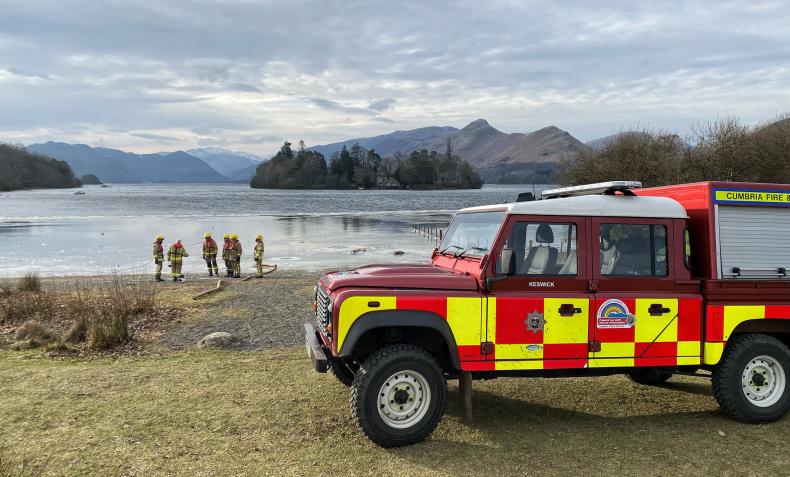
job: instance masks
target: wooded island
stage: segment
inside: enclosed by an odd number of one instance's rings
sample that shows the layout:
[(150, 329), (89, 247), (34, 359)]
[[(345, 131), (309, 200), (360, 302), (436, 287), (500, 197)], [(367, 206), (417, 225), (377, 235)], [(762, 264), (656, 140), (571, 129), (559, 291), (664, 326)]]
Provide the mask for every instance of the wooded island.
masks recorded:
[(445, 153), (424, 150), (414, 151), (407, 155), (397, 152), (391, 156), (381, 157), (374, 149), (367, 150), (356, 144), (349, 149), (344, 146), (341, 151), (334, 153), (328, 163), (322, 154), (306, 148), (301, 140), (296, 151), (291, 148), (291, 143), (285, 142), (278, 153), (270, 160), (259, 165), (250, 184), (252, 188), (292, 189), (346, 189), (351, 188), (374, 189), (474, 189), (482, 187), (482, 180), (472, 166), (453, 153), (452, 144), (448, 139)]

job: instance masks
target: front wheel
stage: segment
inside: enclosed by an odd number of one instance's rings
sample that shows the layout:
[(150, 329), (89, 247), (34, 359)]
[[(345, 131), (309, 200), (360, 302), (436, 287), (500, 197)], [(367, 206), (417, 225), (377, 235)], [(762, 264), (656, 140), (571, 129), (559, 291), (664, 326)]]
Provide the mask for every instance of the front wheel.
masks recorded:
[(349, 362), (336, 361), (334, 362), (330, 362), (329, 366), (329, 370), (339, 382), (348, 387), (351, 386), (355, 375), (359, 367), (355, 363)]
[(770, 336), (759, 334), (746, 334), (734, 338), (727, 348), (713, 376), (713, 388), (716, 399), (724, 413), (739, 421), (749, 423), (762, 423), (776, 421), (786, 414), (790, 406), (790, 388), (787, 382), (788, 373), (790, 373), (790, 350), (779, 340)]
[(415, 346), (402, 344), (385, 347), (375, 352), (361, 366), (354, 378), (350, 402), (352, 413), (359, 428), (374, 442), (384, 447), (397, 447), (417, 443), (428, 437), (437, 426), (443, 414), (446, 401), (446, 380), (438, 362), (427, 352)]

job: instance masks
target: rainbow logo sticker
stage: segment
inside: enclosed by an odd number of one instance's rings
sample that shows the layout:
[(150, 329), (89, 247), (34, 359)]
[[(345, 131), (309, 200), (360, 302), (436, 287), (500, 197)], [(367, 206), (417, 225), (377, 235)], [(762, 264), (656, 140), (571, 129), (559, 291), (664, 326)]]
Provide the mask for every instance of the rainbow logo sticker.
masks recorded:
[(600, 329), (620, 329), (633, 327), (635, 323), (635, 315), (631, 314), (626, 304), (622, 301), (618, 299), (610, 299), (602, 303), (597, 312), (596, 326)]

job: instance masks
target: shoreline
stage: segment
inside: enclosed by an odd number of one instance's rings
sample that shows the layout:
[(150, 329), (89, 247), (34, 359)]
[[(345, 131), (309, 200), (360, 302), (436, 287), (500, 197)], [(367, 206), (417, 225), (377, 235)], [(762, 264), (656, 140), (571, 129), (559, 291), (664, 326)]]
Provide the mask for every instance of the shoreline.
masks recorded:
[[(81, 301), (80, 295), (110, 290), (114, 287), (128, 285), (141, 286), (153, 295), (160, 308), (150, 316), (133, 317), (128, 324), (133, 331), (132, 342), (108, 352), (123, 354), (143, 354), (167, 352), (196, 348), (199, 340), (212, 332), (229, 332), (238, 339), (230, 349), (236, 351), (260, 351), (269, 349), (302, 345), (304, 338), (302, 326), (312, 315), (314, 287), (324, 272), (292, 271), (278, 271), (259, 279), (227, 279), (222, 290), (195, 301), (192, 297), (198, 293), (215, 287), (218, 278), (188, 274), (185, 282), (153, 282), (153, 271), (150, 276), (125, 276), (104, 275), (73, 277), (41, 277), (41, 292), (57, 300), (71, 297)], [(14, 344), (16, 331), (28, 320), (34, 319), (61, 336), (80, 317), (66, 314), (61, 316), (17, 316), (0, 324), (0, 350), (9, 348)], [(14, 285), (18, 279), (0, 278), (0, 285)], [(12, 295), (0, 296), (0, 302), (16, 299)], [(79, 350), (78, 355), (85, 354), (84, 350)]]

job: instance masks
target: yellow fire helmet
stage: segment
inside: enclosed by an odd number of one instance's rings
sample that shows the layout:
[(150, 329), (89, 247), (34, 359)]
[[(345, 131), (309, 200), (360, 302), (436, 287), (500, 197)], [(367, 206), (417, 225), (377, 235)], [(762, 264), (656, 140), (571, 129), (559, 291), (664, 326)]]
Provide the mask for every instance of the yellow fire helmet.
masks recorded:
[(236, 234), (231, 234), (230, 237), (230, 239), (234, 240), (238, 240), (238, 235)]
[(230, 234), (224, 234), (223, 237), (224, 240), (230, 239)]
[(157, 235), (155, 238), (156, 241), (164, 240), (164, 236), (160, 234), (161, 235)]
[(256, 236), (255, 240), (258, 241), (263, 241), (263, 236), (260, 234)]
[(210, 232), (206, 232), (204, 235), (204, 238), (211, 238), (212, 236)]

